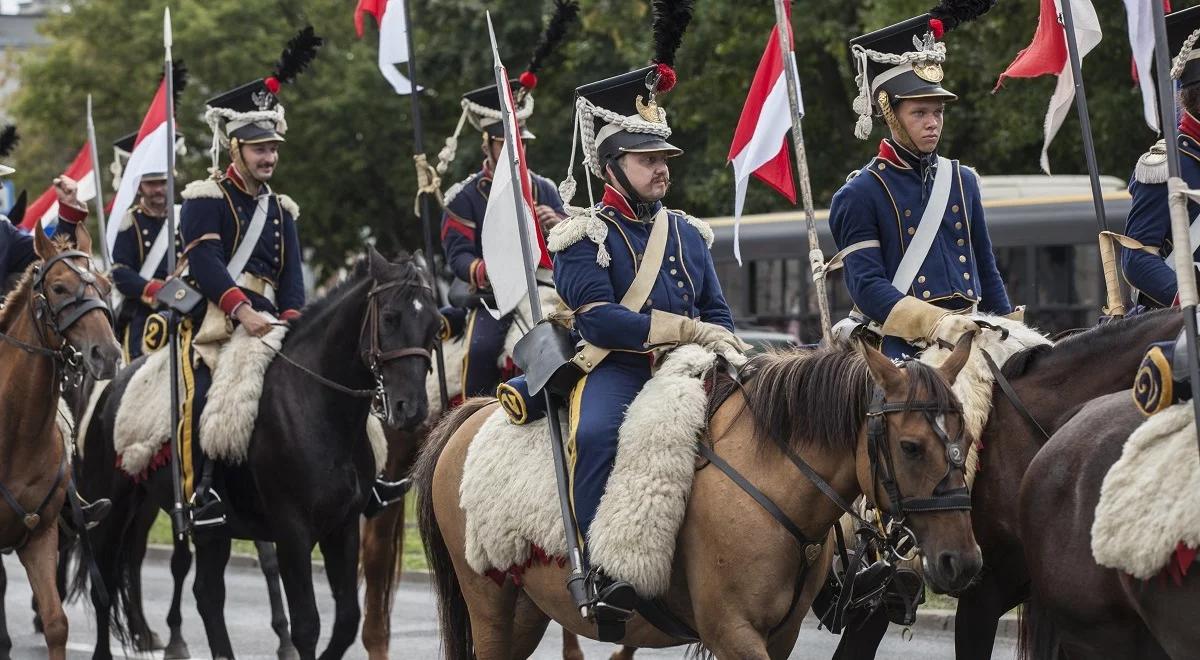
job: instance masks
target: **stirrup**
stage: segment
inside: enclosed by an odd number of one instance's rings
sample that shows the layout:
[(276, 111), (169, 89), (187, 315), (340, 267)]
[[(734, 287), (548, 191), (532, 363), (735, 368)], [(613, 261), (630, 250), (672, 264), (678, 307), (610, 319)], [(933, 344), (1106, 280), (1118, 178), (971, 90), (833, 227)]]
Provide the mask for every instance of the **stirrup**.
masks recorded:
[(226, 524), (226, 507), (225, 503), (216, 490), (210, 487), (195, 491), (189, 503), (192, 527), (197, 528), (215, 527)]
[(97, 526), (109, 513), (112, 507), (112, 503), (110, 499), (106, 498), (100, 498), (91, 503), (87, 503), (82, 497), (77, 495), (81, 506), (80, 507), (85, 528), (90, 530)]
[(367, 518), (371, 518), (382, 512), (385, 508), (402, 500), (404, 496), (412, 486), (412, 479), (406, 478), (391, 483), (377, 478), (372, 488), (369, 497), (362, 514)]
[(594, 594), (589, 605), (589, 615), (595, 622), (597, 629), (597, 636), (600, 641), (616, 643), (625, 637), (625, 624), (634, 616), (638, 600), (635, 589), (627, 582), (612, 579), (599, 572), (594, 571), (588, 578), (587, 592)]

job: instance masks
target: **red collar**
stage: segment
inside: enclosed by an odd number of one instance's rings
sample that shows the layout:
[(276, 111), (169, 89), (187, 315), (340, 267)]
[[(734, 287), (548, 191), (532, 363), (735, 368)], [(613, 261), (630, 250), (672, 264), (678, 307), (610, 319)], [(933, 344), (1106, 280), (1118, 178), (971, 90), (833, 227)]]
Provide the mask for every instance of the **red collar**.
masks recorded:
[(248, 195), (255, 196), (256, 193), (249, 191), (244, 179), (234, 164), (231, 163), (227, 168), (226, 173), (226, 178), (230, 179), (237, 188)]
[(487, 159), (485, 159), (482, 164), (481, 171), (481, 176), (485, 179), (490, 180), (495, 176), (489, 164)]
[(636, 220), (637, 217), (629, 203), (627, 198), (609, 184), (605, 184), (604, 194), (602, 198), (602, 203), (613, 207), (620, 213), (630, 220)]
[(899, 168), (904, 169), (912, 169), (912, 167), (904, 158), (890, 140), (884, 139), (880, 141), (878, 157)]
[(1196, 141), (1200, 141), (1200, 121), (1190, 113), (1185, 111), (1179, 123), (1179, 130)]

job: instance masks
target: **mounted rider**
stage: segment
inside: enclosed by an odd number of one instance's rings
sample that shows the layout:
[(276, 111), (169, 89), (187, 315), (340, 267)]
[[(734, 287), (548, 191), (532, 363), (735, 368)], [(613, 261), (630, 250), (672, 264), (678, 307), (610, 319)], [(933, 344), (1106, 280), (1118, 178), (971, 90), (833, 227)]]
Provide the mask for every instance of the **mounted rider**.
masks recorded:
[[(1139, 158), (1129, 184), (1132, 201), (1126, 225), (1126, 240), (1121, 240), (1123, 247), (1121, 265), (1125, 278), (1131, 287), (1134, 310), (1160, 308), (1178, 305), (1177, 286), (1174, 260), (1171, 255), (1173, 249), (1167, 185), (1168, 171), (1165, 143), (1161, 140)], [(1177, 138), (1180, 157), (1180, 175), (1190, 189), (1200, 188), (1200, 55), (1200, 48), (1195, 47), (1200, 39), (1200, 7), (1190, 7), (1167, 15), (1166, 20), (1169, 48), (1176, 55), (1170, 74), (1177, 84), (1180, 113)], [(1190, 197), (1187, 202), (1193, 249), (1200, 249), (1200, 203)]]
[(866, 329), (882, 337), (882, 351), (893, 358), (918, 353), (918, 344), (945, 340), (953, 343), (964, 333), (979, 329), (965, 314), (978, 311), (1004, 315), (1013, 312), (995, 260), (981, 202), (978, 175), (970, 168), (938, 155), (945, 103), (958, 97), (941, 86), (946, 47), (940, 40), (940, 24), (924, 14), (850, 41), (860, 92), (853, 105), (859, 115), (854, 135), (865, 140), (870, 136), (873, 115), (883, 117), (891, 135), (880, 142), (878, 154), (861, 169), (852, 174), (831, 201), (830, 224), (837, 248), (844, 253), (845, 281), (856, 307), (850, 318), (836, 324), (835, 333), (843, 338)]
[[(116, 334), (124, 349), (127, 361), (131, 362), (148, 350), (156, 350), (166, 342), (166, 327), (161, 316), (155, 316), (155, 323), (147, 324), (156, 307), (155, 296), (168, 278), (166, 254), (169, 240), (166, 234), (167, 205), (175, 200), (167, 200), (167, 172), (144, 172), (140, 179), (136, 200), (120, 220), (120, 229), (113, 246), (111, 278), (124, 299), (115, 315)], [(133, 132), (113, 142), (114, 158), (111, 168), (114, 190), (119, 189), (123, 170), (133, 151), (138, 133)], [(183, 136), (177, 133), (175, 143), (176, 155), (185, 154)], [(182, 260), (183, 245), (178, 232), (174, 241), (177, 259)], [(181, 81), (177, 76), (174, 89), (180, 91)]]
[[(442, 310), (449, 322), (448, 335), (466, 331), (467, 350), (461, 364), (463, 397), (493, 394), (502, 377), (499, 363), (515, 312), (496, 319), (484, 309), (485, 305), (495, 307), (482, 250), (483, 224), (495, 166), (503, 153), (505, 142), (497, 85), (493, 84), (464, 94), (461, 101), (463, 112), (456, 131), (440, 154), (439, 171), (443, 172), (454, 157), (458, 133), (466, 121), (481, 135), (481, 149), (484, 159), (480, 170), (449, 188), (445, 194), (441, 238), (446, 260), (456, 279), (450, 293), (451, 309)], [(527, 68), (517, 80), (510, 81), (517, 104), (516, 114), (523, 141), (533, 140), (536, 136), (525, 126), (534, 109), (533, 90), (538, 83), (537, 74), (546, 59), (561, 41), (569, 24), (578, 12), (578, 2), (558, 0), (555, 10)], [(530, 171), (535, 212), (541, 232), (547, 232), (566, 215), (559, 192), (551, 180)], [(550, 282), (550, 261), (539, 264), (538, 281), (548, 286)]]

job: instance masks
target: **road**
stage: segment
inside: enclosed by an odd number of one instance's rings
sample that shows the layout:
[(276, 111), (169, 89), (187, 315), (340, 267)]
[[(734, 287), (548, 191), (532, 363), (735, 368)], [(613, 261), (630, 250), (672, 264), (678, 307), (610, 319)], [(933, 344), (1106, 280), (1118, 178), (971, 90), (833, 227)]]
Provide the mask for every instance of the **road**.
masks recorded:
[[(269, 625), (269, 606), (261, 574), (251, 568), (231, 567), (226, 577), (227, 593), (226, 616), (238, 658), (274, 660), (277, 642)], [(393, 658), (435, 659), (439, 657), (436, 612), (431, 586), (421, 581), (403, 581), (397, 594), (393, 614), (391, 654)], [(14, 556), (2, 557), (10, 579), (5, 601), (14, 647), (13, 660), (45, 658), (43, 639), (32, 632), (29, 589), (22, 568)], [(948, 634), (918, 631), (910, 641), (903, 641), (899, 632), (890, 631), (877, 658), (884, 660), (953, 658), (953, 640)], [(171, 580), (167, 564), (148, 559), (143, 574), (147, 613), (157, 633), (166, 638), (165, 614), (169, 603)], [(96, 635), (90, 611), (78, 602), (67, 607), (71, 627), (68, 657), (72, 660), (90, 658)], [(837, 637), (813, 627), (811, 620), (806, 621), (792, 658), (830, 658), (836, 646)], [(189, 580), (184, 607), (184, 633), (194, 658), (209, 658), (202, 627), (191, 596)], [(317, 595), (323, 624), (322, 647), (332, 619), (332, 598), (323, 577), (318, 574)], [(560, 658), (561, 634), (553, 625), (533, 658), (548, 660)], [(638, 651), (637, 658), (683, 658), (683, 649)], [(589, 658), (607, 658), (612, 646), (588, 641), (583, 644)], [(1015, 658), (1015, 643), (1011, 640), (1000, 640), (993, 658), (1007, 660)], [(361, 659), (367, 656), (358, 643), (349, 650), (347, 658)], [(123, 656), (118, 648), (112, 649), (116, 657)]]

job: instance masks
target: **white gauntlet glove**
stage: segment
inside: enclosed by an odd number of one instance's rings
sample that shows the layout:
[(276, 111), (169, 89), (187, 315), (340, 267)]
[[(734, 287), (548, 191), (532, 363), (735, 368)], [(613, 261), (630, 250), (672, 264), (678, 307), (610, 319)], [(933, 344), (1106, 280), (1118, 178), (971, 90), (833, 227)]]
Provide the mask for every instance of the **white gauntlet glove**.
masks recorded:
[(940, 338), (954, 345), (963, 333), (978, 332), (979, 328), (975, 322), (966, 316), (954, 314), (949, 311), (910, 296), (905, 296), (895, 305), (882, 326), (883, 334), (891, 336), (895, 336), (911, 341), (922, 340), (935, 344)]
[(940, 340), (955, 346), (963, 334), (977, 334), (980, 330), (979, 326), (971, 319), (963, 315), (948, 313), (937, 322), (928, 338), (931, 345), (937, 345)]
[(694, 343), (719, 353), (743, 353), (752, 347), (722, 326), (658, 310), (651, 310), (651, 323), (648, 339), (649, 345)]

